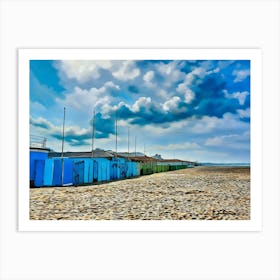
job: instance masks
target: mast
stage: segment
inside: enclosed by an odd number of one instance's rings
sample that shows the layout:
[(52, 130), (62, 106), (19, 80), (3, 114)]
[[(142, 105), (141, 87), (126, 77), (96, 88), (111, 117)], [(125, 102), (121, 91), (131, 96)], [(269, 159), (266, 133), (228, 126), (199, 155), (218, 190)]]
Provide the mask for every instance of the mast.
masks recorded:
[(118, 135), (118, 131), (117, 128), (118, 130), (117, 125), (117, 112), (116, 110), (115, 121), (115, 138), (116, 136), (115, 140), (115, 144), (116, 156), (117, 158), (117, 143), (118, 145), (117, 139)]
[(62, 136), (62, 150), (61, 155), (62, 163), (61, 178), (61, 184), (63, 187), (64, 177), (64, 158), (63, 160), (64, 154), (64, 139), (65, 123), (65, 118), (66, 108), (64, 107), (63, 125)]
[(62, 137), (62, 149), (61, 156), (63, 159), (64, 153), (64, 137), (65, 123), (65, 113), (66, 109), (64, 106), (64, 111), (63, 122)]
[(136, 156), (136, 148), (137, 136), (135, 136), (135, 158)]
[(95, 130), (94, 132), (95, 128), (94, 124), (95, 118), (95, 110), (93, 110), (93, 114), (92, 125), (92, 148), (91, 146), (92, 150), (91, 148), (92, 152), (92, 159), (94, 156), (94, 134)]
[(130, 137), (129, 132), (130, 134), (129, 128), (128, 126), (128, 157), (129, 155), (129, 144), (130, 144), (129, 142), (130, 138), (129, 140)]

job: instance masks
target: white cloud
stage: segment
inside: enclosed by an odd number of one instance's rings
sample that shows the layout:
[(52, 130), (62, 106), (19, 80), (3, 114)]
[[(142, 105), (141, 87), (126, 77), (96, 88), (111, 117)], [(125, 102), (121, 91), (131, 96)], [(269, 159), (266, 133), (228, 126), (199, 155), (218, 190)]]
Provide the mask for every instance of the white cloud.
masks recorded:
[(201, 67), (196, 67), (193, 71), (187, 74), (186, 74), (185, 78), (185, 82), (186, 86), (188, 86), (192, 84), (195, 77), (199, 77), (197, 78), (202, 79), (207, 75), (207, 73), (206, 69), (205, 69)]
[(104, 103), (101, 107), (101, 111), (103, 118), (107, 118), (111, 112), (119, 110), (123, 106), (128, 108), (131, 112), (136, 113), (138, 113), (143, 110), (148, 111), (154, 105), (151, 97), (140, 97), (131, 105), (128, 104), (122, 101), (115, 105), (112, 105), (108, 102)]
[(166, 64), (161, 62), (162, 63), (157, 64), (156, 67), (157, 71), (164, 77), (166, 78), (166, 82), (164, 82), (168, 85), (173, 82), (177, 82), (178, 81), (184, 77), (184, 73), (179, 70), (178, 69), (178, 61), (173, 61), (171, 62)]
[(135, 66), (135, 62), (133, 61), (122, 61), (122, 62), (119, 68), (111, 74), (117, 79), (123, 81), (133, 80), (134, 79), (140, 75), (140, 69)]
[(248, 69), (244, 69), (246, 70), (234, 70), (232, 73), (233, 77), (234, 75), (235, 77), (234, 81), (235, 83), (240, 82), (244, 80), (250, 75), (250, 70)]
[(244, 149), (249, 149), (250, 147), (250, 134), (246, 131), (240, 134), (233, 134), (218, 136), (210, 138), (209, 138), (204, 142), (205, 146), (215, 147), (226, 148), (231, 148), (239, 150)]
[(68, 79), (76, 79), (78, 82), (83, 83), (87, 82), (91, 80), (100, 78), (100, 70), (102, 69), (109, 70), (115, 78), (122, 81), (132, 80), (140, 75), (140, 69), (136, 67), (135, 62), (133, 61), (114, 61), (104, 60), (100, 61), (96, 60), (96, 61), (72, 60), (65, 60), (63, 61), (59, 61), (56, 66), (60, 71), (66, 75)]
[(113, 81), (109, 81), (105, 83), (103, 87), (101, 87), (101, 90), (105, 91), (104, 92), (108, 89), (120, 90), (120, 87), (112, 82)]
[(216, 74), (220, 72), (220, 68), (218, 67), (214, 69), (207, 72), (207, 75), (214, 74), (212, 73)]
[(183, 95), (188, 87), (186, 83), (181, 83), (177, 86), (176, 90), (177, 92), (182, 93), (183, 93)]
[(160, 98), (164, 100), (170, 99), (168, 98), (170, 97), (166, 90), (162, 89), (160, 89), (156, 91), (156, 95)]
[(181, 143), (172, 144), (164, 145), (155, 145), (151, 146), (151, 149), (157, 151), (173, 151), (190, 150), (196, 150), (200, 149), (200, 145), (194, 142), (183, 142)]
[(96, 61), (76, 60), (64, 60), (59, 62), (58, 66), (59, 70), (66, 74), (66, 75), (69, 79), (73, 79), (74, 78), (81, 83), (84, 83), (92, 79), (98, 79), (100, 76), (99, 70), (102, 69), (109, 69), (113, 66), (111, 61), (101, 60), (103, 61)]
[[(62, 124), (61, 126), (57, 126), (55, 125), (51, 122), (41, 117), (40, 117), (36, 119), (30, 118), (30, 125), (37, 128), (38, 131), (42, 132), (42, 135), (58, 136), (62, 136)], [(78, 126), (67, 126), (66, 124), (65, 129), (65, 137), (71, 136), (73, 139), (83, 137), (89, 137), (91, 132), (90, 128), (88, 129), (82, 128)]]
[(170, 100), (166, 101), (162, 106), (163, 110), (169, 112), (171, 112), (175, 114), (180, 113), (182, 113), (186, 111), (186, 109), (185, 107), (181, 107), (179, 106), (181, 102), (181, 101), (180, 97), (176, 96), (173, 96)]
[(223, 118), (221, 118), (205, 116), (198, 120), (196, 119), (192, 119), (192, 120), (188, 125), (188, 130), (193, 133), (200, 134), (204, 134), (209, 133), (214, 131), (222, 131), (226, 130), (237, 131), (242, 131), (247, 130), (250, 125), (250, 124), (244, 122), (239, 120), (239, 116), (229, 113), (223, 114)]
[(159, 135), (179, 135), (180, 138), (183, 135), (190, 134), (199, 136), (206, 135), (215, 131), (219, 133), (226, 130), (229, 130), (235, 133), (238, 131), (246, 131), (250, 128), (250, 124), (244, 122), (239, 119), (238, 115), (230, 114), (232, 113), (224, 114), (223, 118), (204, 116), (202, 118), (198, 119), (194, 117), (189, 118), (170, 123), (166, 126), (147, 124), (144, 128), (146, 133), (151, 133)]
[(187, 103), (191, 103), (192, 101), (195, 97), (195, 93), (190, 88), (191, 85), (193, 85), (194, 79), (196, 77), (200, 78), (198, 79), (200, 80), (196, 81), (196, 85), (202, 82), (202, 79), (206, 76), (215, 73), (215, 74), (219, 72), (221, 70), (218, 67), (212, 70), (207, 71), (206, 68), (201, 67), (197, 67), (189, 73), (185, 75), (185, 77), (184, 82), (181, 83), (177, 86), (176, 91), (179, 93), (184, 94), (186, 104)]
[(198, 120), (194, 119), (193, 120), (189, 129), (194, 133), (202, 134), (211, 132), (212, 131), (219, 125), (221, 124), (222, 120), (216, 117), (213, 117), (205, 116)]
[(177, 86), (176, 91), (182, 94), (184, 94), (185, 100), (185, 102), (189, 104), (189, 102), (190, 104), (195, 97), (195, 94), (189, 87), (187, 82), (183, 82), (185, 83), (181, 83)]
[(79, 87), (75, 87), (73, 92), (65, 96), (65, 99), (56, 99), (57, 103), (61, 103), (65, 106), (74, 107), (72, 108), (88, 110), (86, 109), (88, 108), (91, 110), (99, 105), (103, 105), (104, 104), (109, 103), (112, 98), (108, 95), (105, 94), (110, 90), (119, 90), (119, 86), (110, 81), (111, 82), (106, 82), (102, 87), (98, 88), (91, 88), (90, 90), (82, 89)]
[(154, 71), (149, 71), (143, 76), (143, 80), (146, 82), (151, 82), (153, 80), (154, 76)]
[(239, 92), (235, 92), (231, 94), (229, 94), (227, 90), (225, 90), (223, 91), (226, 98), (231, 99), (238, 99), (240, 105), (244, 105), (246, 98), (249, 94), (249, 92), (247, 91)]
[(152, 82), (154, 78), (154, 71), (149, 71), (143, 76), (143, 81), (144, 79), (145, 83), (146, 86), (151, 88), (155, 86), (156, 85)]
[(38, 112), (41, 113), (47, 111), (47, 108), (43, 105), (40, 103), (36, 101), (34, 102), (30, 101), (30, 112), (34, 113), (33, 114)]
[(233, 135), (226, 135), (214, 137), (213, 138), (209, 138), (205, 141), (205, 145), (208, 146), (220, 146), (224, 145), (233, 139), (239, 136), (235, 134)]
[(141, 107), (142, 109), (143, 107), (147, 109), (152, 103), (151, 97), (141, 97), (132, 105), (131, 110), (134, 112), (139, 112)]
[(112, 110), (113, 107), (107, 103), (103, 104), (102, 105), (100, 111), (102, 115), (103, 118), (106, 119), (110, 118), (110, 114)]
[(195, 95), (193, 91), (189, 89), (187, 89), (185, 93), (185, 102), (187, 103), (191, 103), (192, 101), (195, 97)]
[(240, 118), (249, 118), (250, 116), (250, 108), (248, 108), (244, 110), (241, 109), (237, 110), (238, 114)]
[[(216, 73), (220, 72), (220, 68), (218, 67), (212, 70), (207, 71), (207, 69), (202, 67), (196, 67), (196, 68), (192, 70), (193, 71), (185, 75), (184, 86), (182, 89), (186, 88), (191, 85), (192, 85), (195, 77), (197, 77), (200, 79), (195, 83), (197, 84), (201, 83), (204, 77), (211, 74), (218, 74)], [(178, 90), (180, 90), (179, 87)]]

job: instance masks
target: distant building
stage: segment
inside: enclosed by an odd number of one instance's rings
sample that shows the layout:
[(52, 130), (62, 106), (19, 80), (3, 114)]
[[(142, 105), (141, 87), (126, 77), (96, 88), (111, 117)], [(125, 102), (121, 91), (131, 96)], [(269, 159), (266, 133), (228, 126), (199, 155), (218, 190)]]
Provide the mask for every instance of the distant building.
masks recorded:
[(131, 153), (125, 152), (119, 152), (116, 154), (117, 153), (111, 150), (107, 150), (106, 152), (108, 152), (115, 155), (115, 156), (127, 158), (134, 157), (136, 157), (134, 156), (139, 157), (144, 156), (144, 154), (140, 152), (129, 152)]
[(160, 154), (156, 154), (153, 156), (152, 157), (159, 160), (163, 160), (162, 156)]

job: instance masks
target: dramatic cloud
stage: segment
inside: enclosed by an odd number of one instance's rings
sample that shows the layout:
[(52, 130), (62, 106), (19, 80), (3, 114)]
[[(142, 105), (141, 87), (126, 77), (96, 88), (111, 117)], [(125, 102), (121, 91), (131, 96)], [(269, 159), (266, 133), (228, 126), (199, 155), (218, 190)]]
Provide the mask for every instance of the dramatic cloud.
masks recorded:
[(245, 103), (246, 97), (249, 96), (249, 92), (248, 91), (240, 92), (236, 92), (229, 94), (227, 90), (224, 90), (225, 97), (231, 99), (236, 99), (238, 100), (240, 105), (244, 105)]
[(123, 61), (118, 69), (112, 73), (113, 76), (119, 80), (124, 81), (132, 80), (139, 76), (140, 74), (140, 70), (136, 67), (134, 62), (132, 61)]
[(76, 60), (72, 61), (70, 60), (67, 60), (63, 61), (59, 61), (58, 64), (58, 68), (70, 79), (76, 79), (79, 83), (84, 83), (92, 79), (98, 79), (100, 76), (100, 70), (103, 69), (109, 69), (113, 66), (112, 65), (111, 61), (94, 61)]
[(154, 77), (154, 71), (149, 71), (143, 76), (143, 80), (144, 80), (147, 87), (151, 88), (155, 86), (152, 81), (153, 81)]
[[(64, 133), (65, 141), (71, 144), (75, 143), (75, 146), (82, 146), (86, 143), (86, 140), (92, 139), (92, 119), (88, 128), (84, 128), (77, 126), (73, 126), (65, 125), (65, 129)], [(62, 140), (62, 124), (58, 126), (47, 120), (43, 118), (39, 118), (35, 119), (31, 117), (30, 122), (31, 127), (35, 127), (42, 133), (47, 136), (53, 137), (58, 140)], [(109, 119), (103, 119), (99, 112), (95, 117), (94, 128), (95, 126), (95, 138), (108, 138), (111, 134), (115, 133), (115, 128), (114, 126), (115, 120), (111, 118)]]
[(171, 62), (166, 64), (161, 62), (158, 64), (157, 64), (156, 68), (159, 74), (165, 78), (165, 84), (166, 82), (169, 86), (171, 82), (176, 82), (183, 78), (184, 74), (184, 73), (179, 70), (180, 63), (183, 63), (179, 61), (173, 61)]
[(110, 81), (111, 82), (106, 82), (102, 87), (98, 88), (91, 88), (90, 90), (82, 89), (79, 87), (75, 87), (73, 92), (66, 95), (65, 99), (57, 99), (57, 101), (65, 105), (63, 106), (69, 106), (77, 109), (90, 108), (90, 110), (100, 105), (107, 104), (110, 100), (110, 94), (114, 93), (120, 90), (119, 86)]
[(250, 74), (250, 70), (248, 69), (244, 69), (246, 70), (234, 70), (232, 73), (233, 76), (235, 76), (234, 82), (237, 83), (237, 82), (241, 82), (247, 78)]

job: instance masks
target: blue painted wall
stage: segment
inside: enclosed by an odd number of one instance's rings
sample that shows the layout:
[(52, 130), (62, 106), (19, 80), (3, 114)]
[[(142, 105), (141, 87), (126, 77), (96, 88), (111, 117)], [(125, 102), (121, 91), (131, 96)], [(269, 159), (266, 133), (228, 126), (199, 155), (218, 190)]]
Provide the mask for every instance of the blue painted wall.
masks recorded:
[(54, 165), (53, 176), (52, 185), (55, 186), (61, 186), (62, 184), (62, 161), (59, 159), (54, 159)]
[(94, 182), (103, 182), (113, 180), (138, 176), (140, 175), (140, 171), (141, 163), (135, 162), (122, 158), (114, 158), (111, 160), (104, 158), (44, 158), (48, 155), (45, 153), (40, 154), (44, 159), (33, 159), (33, 165), (32, 167), (33, 171), (34, 185), (38, 187), (45, 186), (62, 186), (62, 161), (64, 164), (64, 176), (63, 185), (77, 185), (90, 184)]
[(127, 172), (126, 176), (127, 178), (132, 177), (139, 176), (140, 174), (140, 169), (138, 167), (138, 163), (136, 162), (128, 161), (126, 162), (127, 168)]
[(43, 151), (37, 150), (30, 150), (30, 180), (34, 180), (35, 178), (35, 160), (43, 160), (48, 158), (48, 151), (46, 150), (41, 150)]
[(78, 182), (77, 178), (79, 177), (79, 184), (86, 184), (93, 183), (95, 177), (97, 177), (97, 174), (93, 174), (97, 172), (96, 165), (97, 165), (96, 161), (92, 158), (76, 158), (74, 159), (73, 160), (73, 178), (75, 177), (77, 179), (72, 179), (77, 183), (74, 184), (78, 184)]
[(94, 159), (97, 163), (97, 174), (95, 175), (95, 179), (99, 182), (105, 181), (109, 181), (110, 179), (111, 161), (105, 158), (94, 158)]
[(64, 186), (66, 184), (70, 185), (68, 184), (73, 184), (73, 180), (72, 176), (73, 170), (73, 163), (72, 159), (66, 158), (64, 160), (64, 178), (63, 182)]
[[(80, 169), (77, 167), (76, 169), (80, 171), (79, 177), (83, 176), (83, 180), (80, 179), (79, 183), (82, 184), (87, 184), (95, 182), (109, 181), (110, 179), (110, 160), (109, 160), (105, 158), (74, 158), (76, 159), (71, 159), (73, 160), (73, 164), (77, 165), (77, 162), (83, 162), (83, 167), (81, 163)], [(77, 176), (77, 172), (74, 167), (74, 169), (73, 176)]]
[(39, 187), (43, 186), (44, 184), (44, 174), (45, 164), (45, 160), (34, 160), (34, 186)]
[[(44, 160), (35, 160), (34, 163), (35, 176), (34, 179), (34, 186), (36, 187), (47, 186), (61, 186), (62, 184), (62, 159), (46, 159)], [(63, 184), (71, 184), (73, 183), (72, 176), (72, 161), (68, 159), (63, 159), (64, 165), (64, 173)]]
[(72, 162), (72, 176), (73, 184), (75, 185), (79, 185), (84, 184), (84, 179), (85, 163), (83, 159), (73, 159)]
[(62, 158), (56, 158), (55, 160), (54, 158), (54, 163), (53, 182), (52, 186), (61, 186), (62, 184), (62, 160), (64, 165), (63, 180), (63, 184), (71, 184), (73, 183), (72, 172), (73, 167), (72, 166), (72, 159), (65, 158), (61, 159)]
[(127, 161), (123, 158), (114, 158), (111, 160), (110, 175), (110, 179), (113, 180), (125, 178), (127, 177), (128, 168)]
[(44, 185), (47, 186), (52, 186), (53, 180), (54, 164), (54, 160), (52, 159), (46, 159), (45, 161), (44, 178)]

